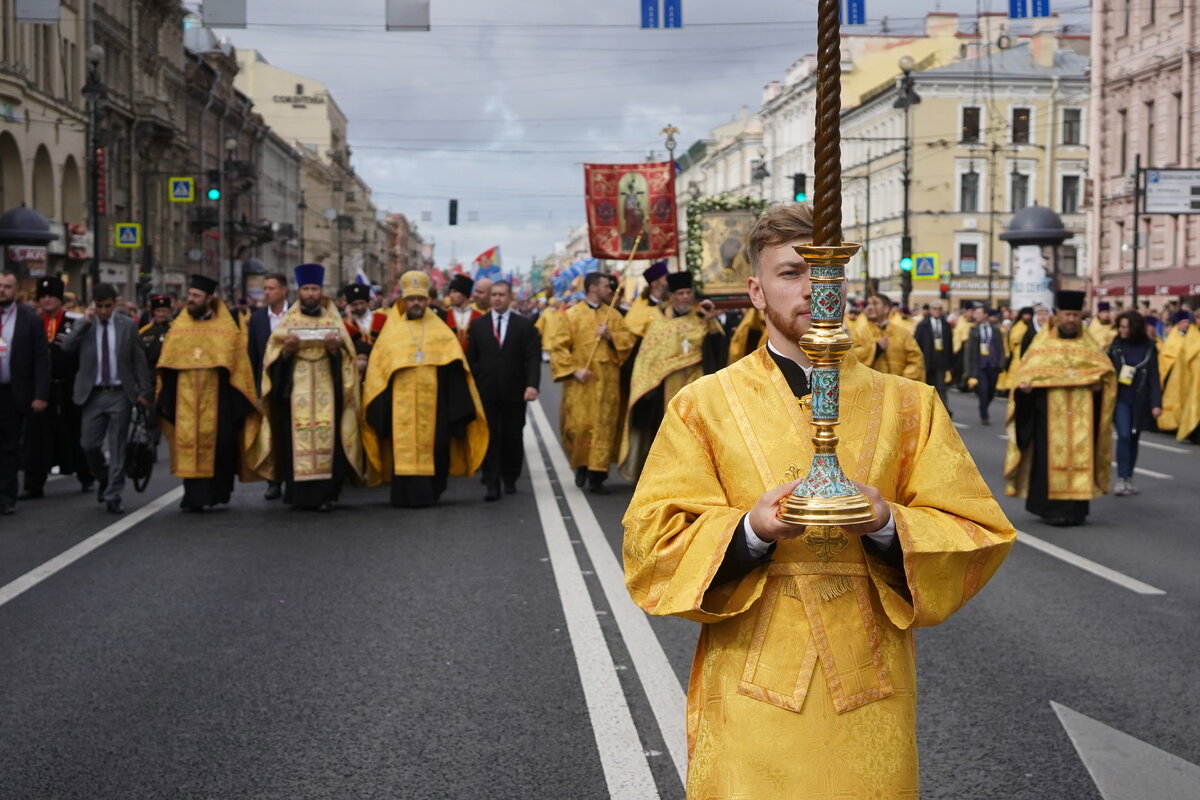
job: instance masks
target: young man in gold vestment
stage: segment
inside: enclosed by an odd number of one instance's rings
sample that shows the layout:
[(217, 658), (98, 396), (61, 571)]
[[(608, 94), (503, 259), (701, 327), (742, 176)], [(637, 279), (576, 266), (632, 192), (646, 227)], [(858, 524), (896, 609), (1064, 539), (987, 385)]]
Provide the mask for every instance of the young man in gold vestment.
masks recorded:
[[(364, 470), (359, 426), (360, 412), (360, 386), (356, 364), (362, 342), (354, 340), (332, 301), (322, 294), (325, 270), (320, 264), (306, 264), (294, 268), (299, 300), (288, 309), (268, 340), (263, 361), (261, 405), (264, 417), (263, 435), (269, 435), (272, 446), (258, 472), (283, 482), (283, 503), (302, 509), (332, 510), (345, 479), (361, 480)], [(345, 292), (351, 303), (356, 301), (353, 292)]]
[(624, 318), (626, 325), (639, 340), (644, 337), (649, 326), (658, 317), (662, 315), (668, 290), (668, 264), (666, 260), (654, 261), (642, 274), (643, 278), (647, 283), (645, 290), (635, 299)]
[(852, 352), (858, 361), (883, 373), (897, 375), (917, 381), (923, 381), (925, 376), (924, 358), (910, 328), (903, 322), (898, 323), (889, 316), (892, 304), (886, 296), (877, 294), (868, 298), (863, 315), (848, 328), (853, 343)]
[(696, 304), (692, 275), (685, 271), (668, 274), (669, 294), (664, 311), (649, 324), (639, 345), (632, 370), (629, 398), (625, 412), (619, 466), (620, 474), (631, 482), (636, 482), (662, 419), (665, 407), (680, 389), (706, 374), (712, 374), (727, 364), (727, 340), (724, 330), (716, 318), (717, 311), (710, 300)]
[(247, 329), (239, 324), (238, 318), (215, 296), (218, 282), (202, 275), (191, 275), (185, 310), (176, 318), (165, 336), (157, 366), (157, 413), (161, 417), (163, 434), (170, 447), (172, 473), (183, 480), (184, 494), (180, 508), (195, 513), (230, 500), (236, 475), (246, 482), (260, 479), (253, 467), (263, 459), (255, 448), (261, 422), (252, 367), (247, 346)]
[(1162, 413), (1157, 421), (1158, 429), (1162, 431), (1177, 431), (1180, 423), (1180, 409), (1184, 400), (1183, 387), (1187, 382), (1186, 367), (1179, 361), (1185, 345), (1191, 340), (1200, 337), (1200, 333), (1193, 326), (1191, 313), (1185, 309), (1179, 309), (1172, 318), (1173, 325), (1167, 334), (1159, 354), (1159, 372), (1161, 377), (1163, 397)]
[(918, 798), (914, 628), (940, 623), (977, 593), (996, 571), (1016, 535), (985, 485), (933, 388), (870, 369), (848, 356), (841, 369), (840, 462), (872, 502), (876, 519), (856, 527), (807, 530), (778, 520), (779, 503), (804, 477), (812, 460), (812, 426), (798, 400), (809, 392), (811, 364), (797, 343), (810, 326), (811, 285), (808, 266), (792, 247), (811, 240), (811, 206), (777, 206), (762, 214), (748, 238), (750, 300), (766, 316), (768, 344), (728, 368), (683, 388), (670, 404), (625, 517), (624, 561), (627, 585), (634, 600), (651, 615), (679, 615), (703, 623), (688, 688), (688, 798), (753, 800), (866, 798)]
[(446, 488), (448, 476), (473, 475), (482, 465), (488, 446), (488, 431), (484, 410), (456, 334), (428, 308), (430, 281), (425, 273), (415, 270), (404, 273), (399, 281), (403, 299), (391, 307), (388, 321), (371, 351), (363, 392), (363, 446), (368, 462), (368, 484), (390, 483), (391, 504), (396, 507), (423, 507), (435, 504)]
[(1200, 444), (1200, 331), (1194, 330), (1184, 339), (1173, 369), (1173, 378), (1170, 382), (1178, 388), (1179, 397), (1176, 435), (1177, 441), (1189, 441)]
[(1024, 353), (1012, 380), (1015, 391), (1010, 394), (1006, 417), (1008, 441), (1005, 465), (1006, 495), (1026, 498), (1026, 509), (1042, 518), (1049, 524), (1061, 527), (1080, 525), (1085, 522), (1091, 498), (1108, 492), (1111, 478), (1112, 431), (1116, 394), (1116, 377), (1111, 359), (1082, 328), (1083, 291), (1059, 291), (1056, 295), (1055, 325), (1044, 326)]
[(565, 312), (548, 334), (552, 378), (563, 383), (560, 417), (560, 435), (578, 486), (588, 485), (593, 494), (607, 494), (609, 490), (604, 486), (610, 463), (614, 462), (619, 450), (622, 418), (620, 368), (632, 351), (636, 340), (619, 313), (609, 305), (614, 293), (608, 275), (593, 271), (584, 278), (585, 298)]

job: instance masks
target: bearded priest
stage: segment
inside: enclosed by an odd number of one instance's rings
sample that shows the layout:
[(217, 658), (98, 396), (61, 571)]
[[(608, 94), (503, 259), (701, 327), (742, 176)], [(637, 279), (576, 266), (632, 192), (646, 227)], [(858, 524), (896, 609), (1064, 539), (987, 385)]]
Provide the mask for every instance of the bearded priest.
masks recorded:
[(356, 367), (356, 345), (332, 301), (323, 295), (324, 267), (318, 264), (303, 264), (294, 269), (299, 301), (289, 308), (267, 342), (262, 380), (262, 409), (272, 444), (268, 461), (258, 469), (284, 483), (283, 502), (301, 509), (331, 511), (347, 478), (360, 479), (364, 470), (359, 426), (360, 390)]
[(647, 326), (635, 358), (631, 378), (630, 396), (625, 415), (619, 471), (629, 482), (636, 482), (663, 417), (666, 404), (684, 387), (706, 374), (714, 373), (726, 364), (728, 340), (716, 316), (717, 312), (712, 302), (707, 299), (696, 303), (692, 274), (686, 271), (667, 274), (668, 292), (663, 312)]
[(448, 475), (470, 476), (480, 468), (488, 448), (488, 429), (482, 403), (455, 333), (428, 308), (430, 281), (425, 273), (413, 270), (400, 276), (402, 300), (391, 307), (388, 321), (375, 343), (368, 365), (363, 394), (365, 413), (363, 444), (368, 463), (369, 484), (391, 483), (391, 504), (396, 507), (423, 507), (435, 504), (446, 488)]
[(245, 482), (260, 479), (253, 466), (262, 460), (254, 453), (261, 422), (253, 373), (247, 347), (247, 331), (216, 295), (218, 284), (212, 279), (199, 274), (191, 276), (184, 313), (179, 314), (164, 337), (157, 367), (157, 411), (162, 420), (162, 431), (170, 446), (172, 473), (183, 480), (182, 510), (197, 512), (230, 501), (236, 475)]
[(1026, 509), (1057, 527), (1083, 525), (1089, 510), (1089, 500), (1109, 491), (1112, 460), (1112, 425), (1116, 396), (1116, 377), (1111, 359), (1082, 327), (1083, 292), (1063, 290), (1056, 294), (1055, 324), (1043, 327), (1025, 352), (1011, 380), (1016, 390), (1010, 394), (1006, 418), (1008, 441), (1005, 463), (1006, 495), (1026, 498)]
[(680, 616), (703, 623), (688, 689), (689, 798), (918, 797), (914, 628), (941, 623), (981, 589), (1000, 565), (1016, 534), (989, 491), (932, 387), (871, 369), (848, 356), (841, 367), (840, 462), (870, 500), (876, 517), (858, 526), (808, 529), (778, 520), (780, 501), (805, 477), (812, 460), (812, 426), (799, 401), (810, 392), (812, 364), (797, 343), (810, 327), (811, 282), (809, 266), (793, 247), (811, 240), (811, 205), (771, 207), (756, 222), (747, 241), (749, 299), (766, 317), (768, 344), (735, 363), (682, 389), (670, 403), (623, 522), (626, 583), (634, 600), (650, 614)]

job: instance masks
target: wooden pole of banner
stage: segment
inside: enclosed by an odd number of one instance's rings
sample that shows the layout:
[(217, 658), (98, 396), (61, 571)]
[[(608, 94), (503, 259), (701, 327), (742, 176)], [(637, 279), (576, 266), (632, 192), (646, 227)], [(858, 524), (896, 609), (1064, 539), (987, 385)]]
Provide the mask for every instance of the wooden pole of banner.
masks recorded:
[[(628, 273), (643, 235), (643, 233), (639, 233), (636, 238), (630, 252), (628, 260), (622, 275), (622, 284), (628, 277)], [(616, 303), (618, 292), (614, 291), (613, 296), (606, 310), (605, 317), (605, 324), (607, 324)], [(597, 336), (587, 362), (584, 368), (589, 370), (597, 349), (601, 340), (601, 336)]]

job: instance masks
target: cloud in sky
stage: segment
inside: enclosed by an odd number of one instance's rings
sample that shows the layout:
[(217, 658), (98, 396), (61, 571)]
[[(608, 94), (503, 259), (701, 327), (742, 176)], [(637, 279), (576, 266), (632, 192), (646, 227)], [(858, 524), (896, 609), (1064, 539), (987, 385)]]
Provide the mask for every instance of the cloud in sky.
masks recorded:
[[(678, 152), (737, 114), (742, 105), (758, 109), (763, 83), (780, 78), (793, 61), (814, 49), (816, 0), (683, 0), (683, 30), (639, 30), (639, 0), (432, 0), (432, 32), (384, 32), (384, 0), (248, 0), (249, 28), (224, 32), (237, 47), (258, 49), (273, 64), (325, 82), (348, 118), (354, 165), (372, 187), (377, 207), (407, 214), (436, 245), (439, 265), (447, 265), (452, 255), (465, 262), (492, 245), (501, 245), (507, 267), (524, 271), (532, 257), (547, 256), (570, 228), (583, 222), (583, 162), (642, 161), (651, 150), (666, 157), (659, 130), (669, 122), (681, 129)], [(926, 12), (936, 10), (961, 12), (960, 30), (969, 29), (977, 3), (948, 0), (926, 6), (900, 0), (867, 0), (868, 30), (877, 30), (884, 15), (892, 31), (921, 31)], [(1055, 9), (1074, 25), (1087, 24), (1085, 0), (1066, 0), (1074, 5)], [(460, 200), (460, 225), (446, 225), (448, 199)], [(981, 0), (982, 11), (1007, 12), (1007, 2)], [(420, 223), (422, 212), (432, 212), (433, 222)], [(479, 222), (466, 222), (468, 212), (478, 212)]]

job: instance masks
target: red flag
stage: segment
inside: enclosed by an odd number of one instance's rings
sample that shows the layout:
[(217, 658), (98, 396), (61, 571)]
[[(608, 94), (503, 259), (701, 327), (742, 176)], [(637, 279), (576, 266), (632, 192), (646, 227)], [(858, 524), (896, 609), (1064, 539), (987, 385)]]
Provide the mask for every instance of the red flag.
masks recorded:
[(631, 164), (585, 164), (585, 188), (591, 252), (593, 257), (617, 259), (628, 258), (638, 233), (642, 234), (635, 258), (650, 259), (678, 255), (678, 232), (675, 198), (674, 166), (672, 162)]

